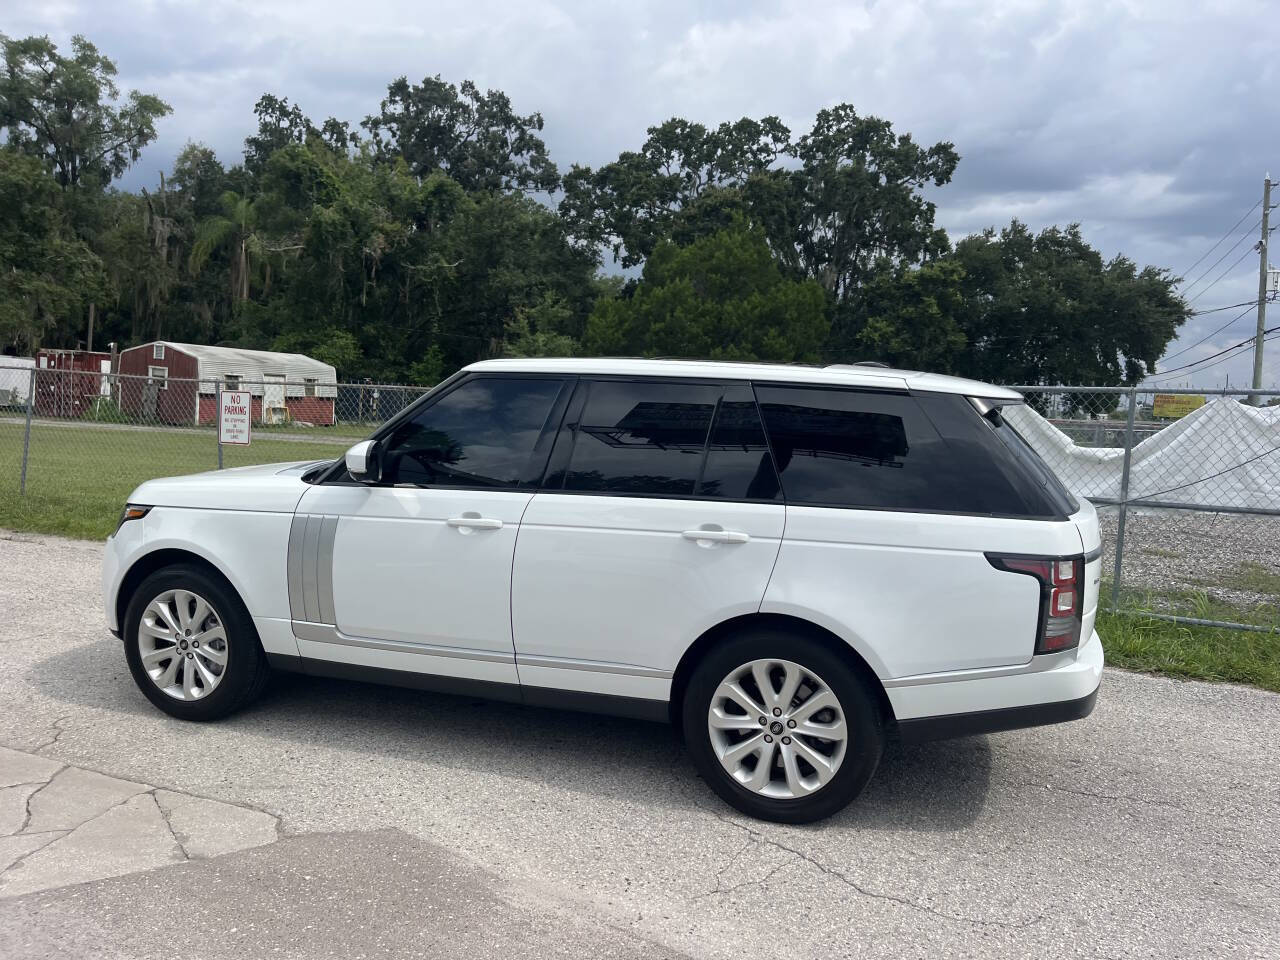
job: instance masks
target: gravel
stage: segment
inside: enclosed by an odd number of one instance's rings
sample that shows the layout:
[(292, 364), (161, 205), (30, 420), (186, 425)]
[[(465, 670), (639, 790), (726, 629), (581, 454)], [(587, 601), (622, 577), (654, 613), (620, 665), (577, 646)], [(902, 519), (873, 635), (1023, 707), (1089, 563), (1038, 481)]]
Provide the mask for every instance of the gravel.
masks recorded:
[[(1130, 509), (1127, 519), (1121, 584), (1125, 589), (1205, 591), (1210, 599), (1245, 608), (1263, 604), (1276, 605), (1280, 599), (1280, 517), (1166, 510)], [(1098, 508), (1103, 541), (1103, 579), (1110, 580), (1113, 575), (1118, 515), (1114, 508)]]

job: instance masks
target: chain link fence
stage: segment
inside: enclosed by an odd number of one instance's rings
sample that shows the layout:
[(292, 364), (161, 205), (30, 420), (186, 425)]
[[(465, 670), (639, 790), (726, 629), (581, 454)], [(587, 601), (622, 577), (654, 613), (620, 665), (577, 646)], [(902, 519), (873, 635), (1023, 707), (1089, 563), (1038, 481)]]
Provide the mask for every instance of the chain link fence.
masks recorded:
[(1010, 410), (1009, 419), (1072, 491), (1096, 504), (1102, 528), (1104, 551), (1104, 603), (1117, 610), (1139, 611), (1177, 621), (1264, 631), (1280, 630), (1280, 392), (1254, 391), (1015, 386), (1028, 399), (1027, 407)]
[[(322, 383), (312, 380), (225, 378), (217, 381), (10, 366), (0, 362), (0, 525), (29, 526), (91, 536), (109, 532), (125, 498), (140, 482), (157, 477), (276, 462), (332, 459), (425, 393), (426, 387), (364, 383)], [(251, 394), (252, 440), (247, 446), (218, 443), (218, 391), (239, 390)]]
[[(1028, 406), (1009, 409), (1007, 417), (1073, 492), (1092, 501), (1099, 511), (1105, 552), (1105, 603), (1116, 609), (1145, 611), (1164, 617), (1266, 630), (1280, 627), (1280, 392), (1155, 390), (1131, 387), (1017, 387)], [(427, 388), (380, 384), (273, 380), (187, 380), (0, 365), (0, 523), (94, 535), (108, 531), (125, 498), (140, 482), (156, 477), (273, 462), (332, 459), (422, 395)], [(221, 445), (217, 436), (218, 389), (237, 389), (251, 393), (252, 442), (247, 446)]]

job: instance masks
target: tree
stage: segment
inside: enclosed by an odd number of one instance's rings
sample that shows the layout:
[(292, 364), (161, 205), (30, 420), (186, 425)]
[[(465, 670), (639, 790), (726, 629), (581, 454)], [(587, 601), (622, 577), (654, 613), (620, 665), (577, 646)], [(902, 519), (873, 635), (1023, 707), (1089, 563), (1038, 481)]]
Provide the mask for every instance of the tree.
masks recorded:
[(1016, 219), (998, 234), (992, 229), (959, 242), (951, 259), (963, 268), (961, 287), (966, 305), (962, 323), (970, 346), (960, 368), (967, 374), (997, 383), (1129, 385), (1155, 370), (1155, 364), (1190, 313), (1188, 306), (1174, 290), (1175, 277), (1167, 270), (1151, 266), (1140, 269), (1124, 255), (1107, 260), (1083, 239), (1078, 224), (1049, 228), (1036, 235)]
[(844, 301), (884, 265), (899, 266), (938, 256), (949, 249), (945, 233), (934, 226), (935, 206), (920, 194), (925, 185), (941, 186), (949, 182), (959, 159), (952, 144), (944, 141), (923, 149), (907, 134), (895, 134), (888, 120), (859, 116), (850, 104), (819, 111), (812, 130), (797, 141), (791, 151), (800, 168), (776, 170), (748, 182), (746, 192), (752, 215), (763, 225), (781, 262), (799, 274), (817, 279), (836, 300)]
[(268, 243), (258, 228), (259, 215), (258, 206), (250, 199), (228, 190), (220, 199), (221, 212), (208, 217), (199, 223), (189, 259), (189, 270), (198, 276), (215, 251), (224, 250), (229, 253), (228, 283), (232, 301), (241, 302), (249, 299), (252, 278), (263, 266), (268, 250)]
[(884, 270), (867, 282), (848, 313), (858, 313), (864, 319), (847, 325), (837, 320), (833, 328), (833, 340), (828, 349), (828, 357), (833, 361), (877, 360), (895, 367), (953, 374), (963, 362), (966, 337), (963, 325), (967, 306), (962, 290), (963, 268), (955, 262), (935, 261), (919, 267), (898, 267)]
[[(746, 118), (711, 129), (676, 117), (648, 129), (647, 138), (639, 151), (622, 153), (617, 160), (596, 170), (575, 165), (564, 181), (565, 196), (558, 207), (572, 234), (585, 244), (608, 246), (622, 266), (642, 264), (660, 241), (671, 237), (675, 224), (683, 218), (686, 234), (707, 232), (690, 228), (697, 217), (693, 210), (705, 196), (716, 194), (716, 206), (724, 202), (725, 188), (741, 187), (751, 176), (765, 170), (789, 149), (789, 130), (774, 116), (757, 121)], [(716, 228), (727, 224), (721, 219)]]
[(286, 147), (306, 144), (315, 141), (323, 144), (336, 153), (344, 155), (359, 144), (359, 134), (350, 130), (350, 123), (330, 117), (319, 127), (315, 126), (296, 104), (291, 105), (287, 97), (282, 98), (265, 92), (253, 107), (258, 120), (258, 132), (245, 139), (245, 166), (249, 173), (256, 176), (262, 173), (273, 155)]
[(83, 304), (100, 291), (103, 280), (100, 259), (74, 233), (62, 208), (63, 196), (56, 182), (45, 173), (39, 160), (0, 149), (0, 208), (6, 212), (0, 219), (0, 342), (24, 352), (34, 352), (58, 323), (78, 314)]
[(703, 358), (722, 360), (794, 362), (819, 362), (828, 327), (824, 290), (814, 281), (786, 277), (771, 253), (763, 232), (742, 223), (681, 248), (666, 240), (658, 245), (645, 264), (642, 279), (631, 298), (599, 301), (589, 319), (583, 346), (586, 353)]
[(472, 81), (464, 81), (460, 89), (436, 76), (411, 85), (404, 76), (390, 84), (378, 114), (366, 117), (361, 126), (368, 130), (376, 156), (386, 163), (402, 157), (413, 174), (421, 177), (441, 170), (468, 191), (498, 191), (514, 190), (553, 191), (559, 184), (559, 175), (538, 133), (544, 128), (541, 114), (516, 115), (505, 92), (492, 90), (482, 93)]
[(116, 65), (80, 34), (72, 38), (72, 57), (62, 57), (48, 37), (30, 37), (16, 41), (0, 35), (6, 67), (0, 82), (0, 124), (7, 128), (8, 147), (39, 157), (63, 188), (74, 188), (84, 184), (103, 189), (137, 160), (143, 147), (156, 138), (156, 121), (172, 112), (170, 106), (156, 96), (131, 90), (121, 103), (115, 81)]

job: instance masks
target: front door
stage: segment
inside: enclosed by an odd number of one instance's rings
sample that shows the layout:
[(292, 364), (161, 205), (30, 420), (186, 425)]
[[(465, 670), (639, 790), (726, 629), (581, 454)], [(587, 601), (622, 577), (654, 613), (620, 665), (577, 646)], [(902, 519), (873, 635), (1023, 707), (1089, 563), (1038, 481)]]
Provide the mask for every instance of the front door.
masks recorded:
[(475, 377), (459, 384), (395, 427), (382, 441), (383, 475), (379, 485), (356, 484), (345, 476), (306, 492), (297, 509), (289, 549), (291, 604), (302, 656), (397, 670), (516, 683), (510, 619), (510, 573), (521, 516), (528, 505), (554, 435), (553, 413), (565, 383), (559, 378)]

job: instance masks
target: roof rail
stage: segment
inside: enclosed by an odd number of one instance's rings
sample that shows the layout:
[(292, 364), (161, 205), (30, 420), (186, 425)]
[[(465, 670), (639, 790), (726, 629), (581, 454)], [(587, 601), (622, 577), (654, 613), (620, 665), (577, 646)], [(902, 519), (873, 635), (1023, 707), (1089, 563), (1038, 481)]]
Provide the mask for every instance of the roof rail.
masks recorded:
[(864, 367), (889, 368), (889, 364), (878, 361), (870, 360), (864, 360), (851, 363), (843, 363), (829, 364), (823, 369), (843, 369), (853, 367)]

